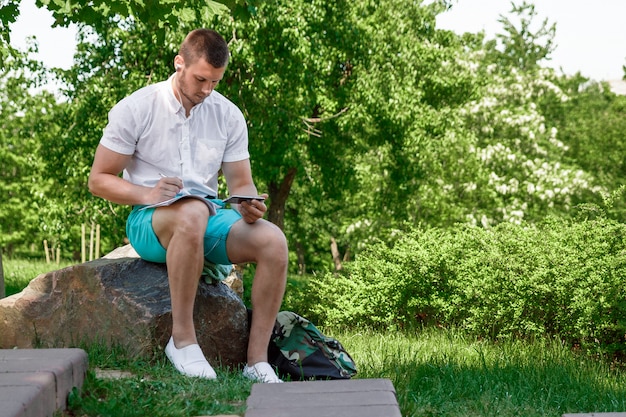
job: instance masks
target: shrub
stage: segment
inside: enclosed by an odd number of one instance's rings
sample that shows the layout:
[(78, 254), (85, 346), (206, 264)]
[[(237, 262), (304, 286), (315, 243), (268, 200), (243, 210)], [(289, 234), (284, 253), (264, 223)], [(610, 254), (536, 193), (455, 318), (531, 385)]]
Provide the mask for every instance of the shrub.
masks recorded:
[(477, 335), (495, 339), (557, 335), (570, 343), (601, 347), (611, 351), (626, 351), (626, 291), (623, 286), (626, 273), (625, 225), (601, 218), (580, 222), (558, 219), (549, 219), (537, 225), (503, 223), (491, 229), (461, 226), (450, 229), (417, 229), (408, 232), (392, 246), (381, 243), (372, 246), (346, 267), (346, 273), (339, 275), (330, 273), (313, 279), (310, 287), (317, 288), (311, 299), (310, 316), (327, 325), (365, 326), (392, 328), (426, 325), (459, 326)]

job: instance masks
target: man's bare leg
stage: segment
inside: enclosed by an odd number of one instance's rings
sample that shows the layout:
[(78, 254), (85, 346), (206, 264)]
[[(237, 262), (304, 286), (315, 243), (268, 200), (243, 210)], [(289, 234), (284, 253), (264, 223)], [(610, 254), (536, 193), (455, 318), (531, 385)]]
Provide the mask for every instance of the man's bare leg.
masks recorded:
[(252, 306), (253, 316), (247, 354), (248, 366), (261, 362), (267, 362), (267, 349), (276, 318), (281, 305), (286, 285), (286, 280), (288, 257), (288, 250), (285, 237), (278, 227), (264, 220), (260, 220), (252, 225), (239, 221), (233, 225), (227, 241), (227, 250), (230, 258), (234, 263), (249, 262), (256, 262), (256, 271), (252, 287)]
[(153, 218), (153, 227), (161, 243), (167, 250), (166, 261), (171, 297), (173, 326), (172, 335), (178, 349), (197, 342), (193, 320), (193, 312), (198, 283), (202, 272), (204, 257), (203, 239), (208, 219), (208, 208), (201, 202), (188, 201), (156, 209)]
[(208, 363), (197, 343), (193, 315), (195, 299), (204, 261), (204, 233), (208, 220), (209, 211), (204, 203), (190, 202), (180, 202), (172, 206), (156, 209), (153, 218), (153, 227), (161, 243), (167, 250), (166, 261), (171, 298), (172, 316), (172, 337), (166, 348), (166, 354), (180, 372), (191, 376), (199, 376), (207, 378), (215, 378), (215, 373)]

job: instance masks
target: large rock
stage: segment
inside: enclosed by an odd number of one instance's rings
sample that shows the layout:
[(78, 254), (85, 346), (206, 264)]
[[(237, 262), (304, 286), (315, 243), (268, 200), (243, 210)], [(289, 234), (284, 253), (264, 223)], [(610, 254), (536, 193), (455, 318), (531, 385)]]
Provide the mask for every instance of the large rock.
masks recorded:
[[(33, 280), (22, 292), (0, 300), (0, 348), (63, 347), (73, 347), (99, 343), (109, 346), (119, 345), (128, 349), (129, 353), (136, 355), (149, 355), (164, 347), (171, 335), (171, 306), (166, 267), (164, 265), (151, 263), (132, 257), (118, 258), (119, 253), (111, 256), (41, 275)], [(235, 366), (245, 362), (248, 338), (248, 320), (246, 307), (236, 293), (224, 284), (207, 284), (201, 279), (195, 303), (194, 318), (199, 343), (211, 363)]]

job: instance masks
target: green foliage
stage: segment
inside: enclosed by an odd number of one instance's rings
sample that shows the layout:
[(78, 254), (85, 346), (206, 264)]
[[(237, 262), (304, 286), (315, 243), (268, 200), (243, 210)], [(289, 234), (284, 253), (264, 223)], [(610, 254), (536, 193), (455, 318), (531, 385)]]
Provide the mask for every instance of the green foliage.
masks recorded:
[[(563, 104), (563, 114), (559, 122), (559, 137), (567, 147), (565, 155), (565, 160), (574, 161), (584, 170), (592, 173), (598, 178), (598, 182), (604, 185), (606, 190), (616, 190), (626, 183), (626, 161), (623, 157), (626, 153), (626, 142), (623, 137), (626, 130), (626, 96), (619, 96), (612, 93), (606, 84), (592, 82), (583, 78), (576, 78), (568, 82), (563, 82), (564, 88), (571, 89), (576, 88), (580, 90), (575, 94), (571, 94), (571, 99)], [(622, 200), (618, 200), (611, 211), (612, 215), (620, 221), (626, 221), (626, 208)], [(581, 83), (584, 87), (580, 88)]]
[[(251, 162), (259, 188), (268, 190), (270, 196), (269, 219), (282, 227), (287, 212), (301, 228), (301, 218), (309, 219), (308, 214), (301, 211), (301, 207), (312, 205), (316, 211), (321, 207), (313, 196), (325, 195), (338, 200), (346, 193), (351, 175), (350, 155), (354, 146), (352, 138), (337, 130), (333, 122), (346, 109), (342, 99), (350, 79), (346, 67), (352, 58), (355, 37), (349, 1), (327, 2), (284, 1), (264, 1), (255, 8), (254, 16), (246, 20), (221, 19), (217, 27), (223, 33), (234, 33), (230, 44), (233, 57), (220, 91), (237, 103), (245, 113), (249, 125)], [(304, 189), (299, 195), (299, 204), (286, 204), (293, 188)], [(296, 238), (303, 242), (303, 231)]]
[(19, 0), (2, 0), (0, 3), (0, 70), (6, 66), (5, 60), (16, 53), (10, 45), (10, 25), (16, 21), (19, 14)]
[(354, 3), (360, 47), (351, 63), (351, 79), (349, 93), (350, 110), (337, 121), (339, 127), (353, 137), (358, 147), (351, 160), (354, 172), (350, 182), (348, 198), (337, 207), (331, 205), (333, 223), (338, 223), (333, 234), (342, 245), (357, 253), (373, 238), (382, 236), (386, 230), (399, 229), (406, 223), (452, 223), (463, 217), (461, 209), (444, 194), (448, 183), (457, 184), (459, 174), (472, 177), (476, 167), (469, 163), (461, 167), (471, 143), (465, 132), (459, 133), (458, 109), (474, 97), (479, 81), (457, 37), (448, 32), (436, 31), (435, 16), (441, 10), (436, 2), (429, 6), (390, 0), (376, 5), (369, 2)]
[(154, 0), (150, 1), (122, 0), (104, 0), (89, 1), (81, 0), (69, 1), (47, 0), (37, 0), (36, 5), (44, 6), (53, 13), (56, 25), (67, 25), (71, 23), (83, 24), (94, 28), (98, 33), (105, 32), (110, 22), (120, 19), (129, 19), (144, 23), (154, 28), (154, 36), (158, 42), (163, 42), (169, 29), (178, 25), (210, 18), (215, 13), (227, 13), (228, 9), (223, 3), (210, 0), (201, 1), (195, 0)]
[[(78, 253), (81, 224), (101, 224), (103, 253), (124, 243), (127, 207), (113, 205), (89, 195), (86, 184), (93, 154), (112, 105), (135, 89), (169, 77), (179, 43), (188, 30), (201, 26), (215, 27), (227, 37), (233, 55), (219, 90), (242, 107), (248, 119), (253, 170), (259, 189), (270, 192), (268, 219), (283, 227), (291, 245), (292, 273), (323, 272), (334, 267), (329, 250), (331, 238), (338, 245), (341, 260), (348, 260), (376, 240), (393, 243), (405, 228), (418, 226), (445, 227), (460, 223), (490, 227), (502, 222), (538, 222), (547, 215), (569, 217), (578, 203), (597, 203), (624, 183), (621, 154), (623, 102), (602, 89), (578, 88), (587, 81), (578, 77), (557, 77), (553, 71), (538, 67), (550, 55), (554, 28), (545, 21), (537, 27), (532, 5), (512, 6), (511, 18), (501, 18), (504, 30), (497, 43), (481, 34), (460, 36), (436, 28), (436, 15), (449, 8), (453, 2), (357, 1), (226, 1), (232, 13), (212, 2), (158, 0), (146, 3), (134, 0), (103, 2), (41, 0), (38, 4), (53, 11), (57, 25), (79, 24), (79, 42), (74, 66), (69, 70), (38, 71), (36, 77), (59, 77), (67, 102), (55, 103), (51, 95), (26, 101), (28, 74), (11, 81), (23, 89), (9, 88), (1, 117), (6, 125), (0, 155), (6, 167), (20, 167), (18, 171), (3, 170), (1, 188), (13, 194), (21, 190), (21, 199), (0, 210), (1, 246), (26, 248), (45, 239), (62, 246), (64, 258)], [(622, 220), (625, 211), (618, 200), (609, 215)], [(5, 81), (16, 74), (7, 71)]]
[(363, 252), (353, 263), (346, 265), (346, 273), (341, 275), (327, 274), (313, 280), (312, 287), (316, 289), (315, 298), (311, 303), (311, 312), (318, 321), (335, 325), (389, 327), (412, 327), (420, 323), (460, 327), (480, 336), (495, 338), (559, 336), (569, 343), (590, 346), (598, 345), (608, 351), (625, 352), (626, 307), (623, 283), (626, 272), (626, 226), (611, 220), (599, 219), (579, 222), (551, 219), (537, 225), (503, 223), (492, 229), (460, 226), (448, 229), (417, 229), (402, 236), (392, 247), (381, 243)]
[(47, 219), (44, 212), (46, 197), (53, 189), (54, 182), (45, 160), (40, 153), (42, 140), (46, 137), (54, 137), (61, 127), (54, 114), (60, 106), (52, 94), (40, 88), (46, 80), (46, 75), (40, 63), (31, 60), (26, 57), (32, 50), (27, 53), (17, 53), (6, 61), (0, 75), (0, 86), (4, 93), (0, 99), (0, 184), (0, 193), (3, 197), (0, 201), (0, 246), (5, 247), (5, 253), (10, 256), (17, 249), (23, 247), (24, 242), (41, 244), (43, 239), (49, 239), (52, 245), (59, 241), (59, 235), (49, 235)]
[[(135, 90), (157, 80), (166, 79), (178, 44), (170, 39), (158, 49), (151, 48), (146, 39), (156, 40), (149, 26), (127, 22), (108, 25), (105, 32), (98, 34), (86, 30), (82, 32), (73, 68), (58, 74), (69, 88), (65, 92), (71, 102), (57, 115), (66, 123), (66, 128), (60, 132), (58, 137), (43, 141), (41, 153), (54, 173), (59, 187), (54, 195), (50, 195), (51, 207), (58, 209), (50, 213), (57, 221), (59, 227), (70, 224), (73, 232), (68, 236), (68, 243), (75, 248), (79, 248), (80, 228), (82, 224), (100, 224), (103, 232), (102, 250), (106, 252), (124, 244), (125, 232), (125, 221), (130, 208), (111, 204), (104, 200), (91, 196), (87, 187), (87, 181), (94, 153), (106, 123), (108, 111), (118, 101)], [(95, 36), (101, 37), (98, 42), (89, 41)]]
[(580, 203), (591, 201), (602, 190), (594, 176), (579, 167), (576, 162), (564, 158), (568, 148), (559, 137), (558, 125), (551, 126), (541, 110), (553, 106), (561, 106), (570, 99), (557, 85), (556, 78), (551, 70), (544, 69), (530, 73), (523, 73), (513, 70), (508, 74), (491, 73), (491, 83), (485, 88), (480, 100), (469, 103), (462, 111), (465, 124), (477, 141), (469, 150), (468, 159), (476, 159), (480, 166), (477, 175), (463, 183), (464, 190), (462, 206), (469, 208), (469, 201), (474, 201), (474, 206), (466, 215), (466, 221), (475, 224), (496, 224), (503, 221), (517, 222), (524, 220), (532, 222), (540, 220), (548, 213), (570, 214), (571, 208)]
[[(520, 6), (511, 2), (511, 17), (501, 16), (499, 21), (503, 26), (505, 33), (496, 35), (501, 44), (501, 50), (496, 59), (503, 68), (514, 68), (522, 70), (534, 70), (539, 68), (539, 64), (545, 60), (549, 60), (556, 47), (554, 40), (556, 32), (556, 23), (549, 24), (548, 19), (544, 19), (538, 27), (536, 22), (537, 15), (534, 4), (523, 1)], [(519, 18), (519, 27), (516, 23)]]
[[(459, 330), (430, 327), (415, 331), (389, 331), (377, 332), (360, 326), (357, 331), (323, 328), (323, 332), (339, 339), (356, 361), (358, 368), (357, 378), (388, 378), (393, 382), (402, 414), (406, 416), (421, 415), (425, 413), (449, 416), (464, 416), (472, 413), (488, 415), (558, 416), (565, 412), (584, 412), (590, 410), (609, 412), (624, 409), (624, 374), (594, 357), (583, 357), (553, 338), (539, 338), (532, 340), (501, 340), (494, 344), (482, 338), (474, 338)], [(68, 403), (70, 412), (79, 415), (185, 415), (193, 414), (242, 413), (252, 385), (238, 371), (217, 367), (219, 382), (191, 380), (177, 373), (157, 348), (151, 357), (132, 357), (122, 349), (95, 344), (81, 347), (88, 351), (90, 367), (81, 391), (71, 393)], [(33, 277), (50, 269), (49, 263), (3, 259), (9, 276)], [(288, 294), (312, 294), (311, 281), (292, 278)], [(283, 305), (283, 309), (304, 313), (304, 304)], [(310, 295), (302, 300), (311, 302)], [(106, 377), (117, 373), (119, 377)]]

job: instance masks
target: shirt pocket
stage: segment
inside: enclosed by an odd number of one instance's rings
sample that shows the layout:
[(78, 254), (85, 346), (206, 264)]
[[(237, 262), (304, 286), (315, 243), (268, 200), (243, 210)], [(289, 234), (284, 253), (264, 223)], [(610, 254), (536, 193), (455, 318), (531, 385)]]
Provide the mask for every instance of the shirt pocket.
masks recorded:
[(199, 173), (205, 180), (215, 176), (219, 170), (220, 170), (227, 141), (223, 140), (204, 138), (197, 141), (197, 145), (194, 150), (194, 165), (195, 171)]

